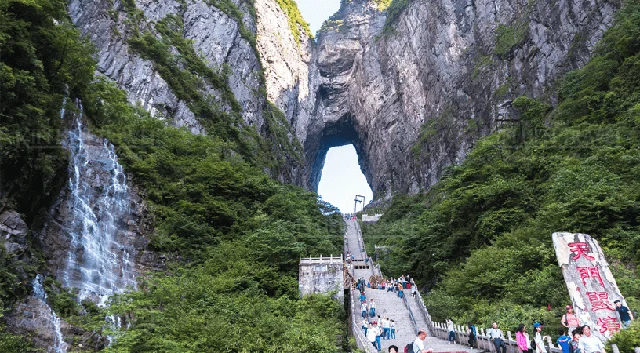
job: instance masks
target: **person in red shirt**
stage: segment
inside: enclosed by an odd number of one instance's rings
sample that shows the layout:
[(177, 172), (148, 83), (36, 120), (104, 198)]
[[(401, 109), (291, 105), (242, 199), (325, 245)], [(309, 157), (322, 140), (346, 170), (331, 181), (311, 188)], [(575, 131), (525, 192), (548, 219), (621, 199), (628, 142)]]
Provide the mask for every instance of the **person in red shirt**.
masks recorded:
[(578, 318), (574, 313), (571, 305), (567, 305), (566, 308), (567, 312), (562, 316), (561, 321), (562, 326), (568, 329), (568, 332), (572, 332), (578, 327), (580, 327), (580, 322)]

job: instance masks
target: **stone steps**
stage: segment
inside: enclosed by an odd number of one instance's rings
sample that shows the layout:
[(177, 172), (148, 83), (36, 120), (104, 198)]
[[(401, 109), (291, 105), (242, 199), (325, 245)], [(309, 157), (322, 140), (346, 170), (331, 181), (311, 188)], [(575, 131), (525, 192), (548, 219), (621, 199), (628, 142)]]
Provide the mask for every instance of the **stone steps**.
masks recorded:
[[(417, 328), (427, 328), (426, 320), (419, 309), (417, 299), (411, 297), (410, 290), (405, 290), (407, 297), (407, 301), (416, 321), (415, 328), (410, 316), (409, 311), (400, 297), (395, 293), (384, 290), (367, 288), (365, 292), (368, 301), (372, 298), (376, 304), (376, 317), (378, 314), (382, 318), (387, 317), (395, 321), (396, 331), (396, 339), (386, 340), (381, 340), (382, 352), (388, 352), (388, 347), (392, 345), (399, 347), (399, 351), (403, 352), (404, 347), (415, 340)], [(356, 221), (349, 220), (347, 223), (347, 235), (345, 241), (345, 246), (354, 255), (356, 259), (363, 259), (366, 255), (361, 248), (361, 242), (356, 225)], [(449, 344), (448, 341), (439, 339), (434, 337), (427, 337), (426, 343), (426, 347), (431, 348), (436, 352), (472, 352), (472, 348), (456, 344)], [(372, 265), (365, 269), (352, 269), (351, 272), (356, 279), (363, 277), (368, 281), (373, 272)], [(356, 321), (360, 328), (363, 321), (360, 310), (359, 301), (356, 300), (357, 308), (354, 306), (353, 315), (356, 315)]]

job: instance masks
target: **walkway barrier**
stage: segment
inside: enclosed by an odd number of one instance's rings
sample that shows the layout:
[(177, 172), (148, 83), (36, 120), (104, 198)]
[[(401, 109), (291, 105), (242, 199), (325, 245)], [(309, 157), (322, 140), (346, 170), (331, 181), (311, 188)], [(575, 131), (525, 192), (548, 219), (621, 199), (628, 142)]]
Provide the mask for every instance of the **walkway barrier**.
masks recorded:
[(407, 299), (407, 295), (403, 295), (402, 298), (405, 305), (409, 313), (410, 318), (414, 328), (414, 330), (416, 333), (418, 329), (416, 320), (413, 312), (409, 304)]
[[(496, 352), (495, 346), (483, 328), (477, 329), (478, 333), (475, 348), (492, 352)], [(446, 323), (434, 322), (432, 328), (434, 336), (445, 340), (448, 340), (449, 332)], [(468, 345), (469, 335), (466, 326), (455, 325), (456, 338), (455, 339), (456, 342), (464, 345)], [(505, 343), (507, 347), (507, 353), (520, 353), (520, 351), (515, 340), (515, 336), (512, 336), (511, 331), (506, 331)], [(556, 346), (554, 346), (550, 338), (547, 338), (547, 352), (552, 353), (561, 353), (562, 349)]]
[(352, 316), (352, 333), (356, 340), (356, 345), (366, 353), (377, 353), (377, 350), (373, 348), (373, 345), (366, 338), (363, 330), (361, 326), (361, 322), (357, 322), (356, 317), (358, 317), (357, 313), (359, 312), (360, 304), (357, 296), (356, 290), (352, 289), (350, 290), (351, 296)]
[[(435, 333), (433, 327), (433, 322), (429, 313), (424, 303), (424, 301), (419, 291), (417, 289), (416, 292), (416, 301), (420, 312), (423, 316), (427, 325), (427, 330), (429, 330), (431, 335), (435, 335)], [(447, 338), (448, 340), (448, 335)]]

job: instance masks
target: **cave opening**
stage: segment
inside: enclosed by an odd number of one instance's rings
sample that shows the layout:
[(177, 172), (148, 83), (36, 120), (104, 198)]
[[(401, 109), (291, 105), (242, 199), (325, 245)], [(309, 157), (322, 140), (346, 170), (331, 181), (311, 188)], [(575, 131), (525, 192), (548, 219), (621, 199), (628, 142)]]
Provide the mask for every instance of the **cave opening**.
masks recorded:
[[(346, 213), (354, 212), (355, 200), (356, 195), (364, 196), (364, 202), (369, 203), (373, 197), (373, 193), (362, 171), (358, 162), (358, 154), (353, 144), (349, 144), (337, 147), (332, 147), (326, 152), (325, 159), (318, 186), (318, 194), (326, 201), (339, 208), (341, 212)], [(360, 211), (365, 205), (362, 203), (357, 203), (357, 210)]]

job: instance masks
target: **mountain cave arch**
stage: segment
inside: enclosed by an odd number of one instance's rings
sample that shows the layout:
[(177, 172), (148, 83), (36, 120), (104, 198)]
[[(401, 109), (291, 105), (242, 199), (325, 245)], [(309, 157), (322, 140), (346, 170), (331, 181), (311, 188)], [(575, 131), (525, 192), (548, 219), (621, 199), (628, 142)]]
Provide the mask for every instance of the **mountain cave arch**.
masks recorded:
[(326, 159), (327, 153), (331, 148), (349, 145), (353, 145), (357, 153), (360, 170), (365, 177), (369, 187), (375, 195), (375, 191), (372, 186), (372, 176), (368, 168), (368, 157), (364, 148), (364, 142), (356, 128), (352, 114), (346, 114), (336, 121), (325, 122), (319, 135), (316, 139), (316, 143), (308, 158), (312, 162), (309, 183), (310, 189), (317, 193)]

